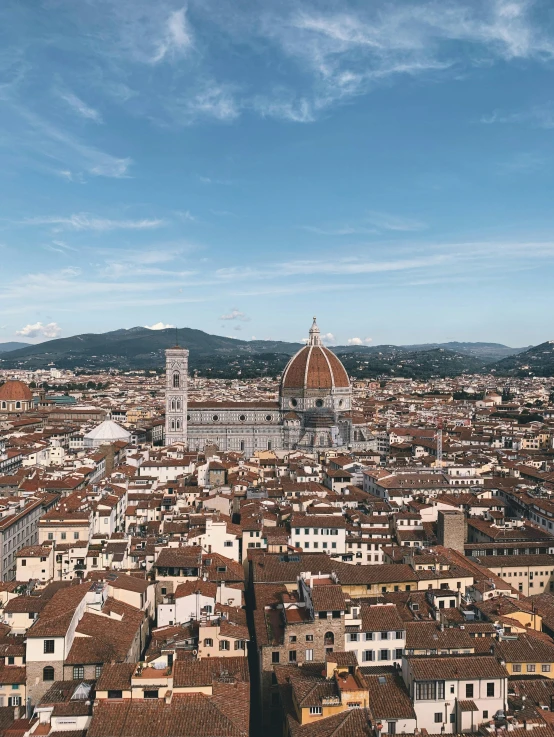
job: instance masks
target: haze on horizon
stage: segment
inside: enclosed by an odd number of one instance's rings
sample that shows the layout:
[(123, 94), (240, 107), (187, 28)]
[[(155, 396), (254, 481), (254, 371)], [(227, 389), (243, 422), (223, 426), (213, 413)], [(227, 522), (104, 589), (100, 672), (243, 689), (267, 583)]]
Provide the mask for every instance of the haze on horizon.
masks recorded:
[(0, 6), (0, 144), (2, 148), (0, 236), (0, 341), (41, 342), (52, 338), (128, 327), (180, 325), (232, 337), (301, 341), (314, 315), (329, 344), (409, 344), (454, 341), (490, 341), (518, 347), (553, 339), (554, 217), (551, 206), (554, 111), (550, 92), (554, 50), (554, 21), (545, 3), (522, 0), (415, 2), (281, 2), (236, 4), (230, 1), (100, 0), (88, 4), (8, 1)]

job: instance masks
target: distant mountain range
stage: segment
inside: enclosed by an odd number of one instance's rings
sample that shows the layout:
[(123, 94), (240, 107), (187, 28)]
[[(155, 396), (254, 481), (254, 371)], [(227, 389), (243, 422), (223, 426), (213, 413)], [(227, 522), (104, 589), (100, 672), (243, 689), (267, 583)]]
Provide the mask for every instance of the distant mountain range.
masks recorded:
[(26, 347), (30, 344), (19, 342), (7, 342), (5, 343), (0, 343), (0, 353), (9, 352), (22, 348)]
[(454, 342), (438, 344), (427, 344), (408, 346), (402, 346), (408, 350), (424, 351), (441, 348), (470, 355), (487, 362), (493, 362), (519, 353), (531, 347), (521, 348), (512, 348), (498, 343), (476, 342)]
[[(450, 342), (442, 344), (362, 346), (333, 346), (332, 350), (340, 356), (350, 374), (359, 378), (383, 375), (422, 378), (433, 376), (452, 376), (493, 370), (500, 375), (554, 375), (554, 341), (530, 348), (513, 348), (495, 343)], [(86, 334), (46, 341), (37, 345), (13, 343), (0, 344), (0, 368), (44, 368), (51, 364), (61, 368), (90, 370), (112, 368), (124, 369), (161, 369), (164, 365), (164, 350), (175, 344), (175, 329), (156, 330), (140, 327), (97, 334)], [(236, 376), (248, 377), (279, 374), (289, 358), (302, 347), (302, 343), (257, 340), (249, 341), (208, 334), (199, 330), (183, 328), (178, 331), (178, 342), (189, 349), (190, 369), (204, 375), (232, 378)]]

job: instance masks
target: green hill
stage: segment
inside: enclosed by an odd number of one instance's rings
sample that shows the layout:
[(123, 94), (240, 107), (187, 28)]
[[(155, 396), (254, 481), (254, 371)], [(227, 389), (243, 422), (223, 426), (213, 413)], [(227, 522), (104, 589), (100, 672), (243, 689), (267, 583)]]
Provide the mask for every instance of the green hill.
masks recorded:
[[(423, 379), (433, 376), (451, 376), (488, 371), (494, 368), (501, 375), (520, 372), (534, 373), (538, 375), (554, 375), (554, 343), (546, 343), (518, 354), (503, 358), (497, 363), (491, 363), (494, 352), (517, 351), (499, 344), (481, 343), (452, 343), (438, 346), (433, 344), (408, 346), (333, 346), (333, 350), (341, 359), (350, 375), (359, 378), (383, 376), (399, 376)], [(0, 353), (0, 368), (44, 368), (50, 365), (63, 369), (97, 370), (111, 368), (124, 370), (135, 369), (161, 369), (164, 365), (164, 350), (176, 344), (175, 329), (151, 330), (142, 326), (97, 334), (91, 333), (51, 340), (35, 345), (28, 345)], [(189, 361), (190, 369), (204, 375), (226, 378), (268, 375), (275, 376), (282, 371), (287, 361), (304, 344), (281, 341), (243, 340), (209, 334), (199, 330), (184, 328), (178, 330), (178, 343), (190, 350)]]
[(554, 341), (548, 341), (533, 347), (514, 356), (508, 357), (495, 364), (496, 371), (499, 375), (510, 376), (530, 376), (549, 377), (554, 376)]

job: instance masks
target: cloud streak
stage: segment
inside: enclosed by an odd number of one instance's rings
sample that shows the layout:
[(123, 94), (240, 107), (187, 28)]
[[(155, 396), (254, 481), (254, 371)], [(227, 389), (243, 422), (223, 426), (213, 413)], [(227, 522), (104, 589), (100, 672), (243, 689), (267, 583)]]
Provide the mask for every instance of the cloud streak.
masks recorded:
[(250, 317), (243, 312), (237, 310), (239, 309), (233, 308), (230, 313), (224, 314), (220, 316), (220, 319), (226, 321), (238, 321), (245, 322), (250, 321)]
[(60, 96), (70, 107), (74, 111), (83, 118), (91, 120), (97, 123), (101, 123), (103, 122), (101, 114), (96, 110), (88, 105), (76, 95), (71, 92), (60, 93)]
[(20, 223), (30, 225), (51, 225), (56, 226), (56, 229), (64, 230), (106, 232), (117, 230), (149, 230), (163, 226), (166, 222), (161, 219), (117, 220), (113, 219), (96, 217), (86, 213), (78, 213), (67, 217), (61, 216), (51, 216), (28, 218)]

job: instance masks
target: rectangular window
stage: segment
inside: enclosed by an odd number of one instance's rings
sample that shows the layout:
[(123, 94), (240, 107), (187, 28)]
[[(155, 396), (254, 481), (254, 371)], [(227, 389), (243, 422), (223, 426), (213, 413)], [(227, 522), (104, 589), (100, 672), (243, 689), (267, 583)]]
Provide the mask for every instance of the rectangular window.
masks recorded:
[(350, 633), (349, 636), (349, 641), (352, 642), (356, 642), (359, 640), (359, 636), (358, 633)]
[(296, 662), (296, 656), (297, 654), (295, 650), (291, 650), (290, 652), (289, 650), (289, 662)]
[(495, 684), (493, 683), (487, 683), (487, 697), (494, 697), (495, 695)]
[(522, 672), (522, 664), (513, 664), (512, 669), (512, 670), (514, 673), (518, 673)]
[(445, 689), (445, 685), (444, 681), (420, 681), (416, 683), (416, 700), (435, 700), (444, 698)]
[(527, 664), (527, 672), (530, 673), (534, 673), (536, 670), (536, 665), (534, 664)]
[(403, 635), (403, 632), (401, 631), (397, 631), (396, 634), (396, 639), (402, 639)]
[(280, 660), (280, 653), (277, 651), (273, 651), (272, 654), (272, 663), (275, 664), (279, 664)]
[(147, 699), (158, 699), (158, 695), (159, 691), (157, 689), (155, 690), (146, 690), (142, 693), (144, 693), (144, 698)]
[(313, 661), (313, 649), (306, 649), (305, 654), (305, 660), (308, 661)]
[(474, 685), (472, 684), (466, 684), (465, 690), (465, 694), (466, 698), (473, 698), (474, 694)]
[(388, 649), (384, 649), (379, 651), (379, 660), (382, 661), (388, 661), (390, 658), (390, 652)]
[(313, 642), (313, 634), (309, 634), (307, 635), (306, 636), (306, 642)]
[(44, 653), (46, 654), (50, 654), (54, 653), (55, 644), (55, 640), (44, 640)]
[(541, 672), (546, 673), (551, 671), (551, 665), (549, 664), (542, 664), (541, 667)]
[(488, 719), (489, 714), (488, 710), (484, 710), (483, 713), (483, 719)]
[(80, 680), (84, 678), (84, 666), (78, 665), (74, 666), (73, 667), (73, 680)]
[(381, 632), (381, 640), (388, 640), (389, 638), (389, 632)]
[(395, 735), (396, 733), (396, 722), (388, 722), (387, 725), (387, 733), (390, 735)]
[(370, 650), (366, 650), (362, 652), (362, 662), (372, 662), (374, 659), (374, 651)]
[(66, 532), (61, 532), (61, 538), (62, 540), (66, 540), (67, 536)]
[(321, 715), (322, 713), (322, 707), (318, 706), (313, 706), (311, 707), (310, 708), (310, 715)]
[(103, 666), (101, 665), (96, 665), (95, 668), (95, 677), (97, 680), (100, 676), (101, 675)]
[(73, 534), (74, 540), (78, 540), (79, 538), (79, 532), (74, 532), (74, 536)]
[(436, 712), (434, 715), (434, 722), (437, 723), (441, 723), (442, 721), (442, 712)]

